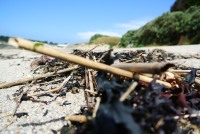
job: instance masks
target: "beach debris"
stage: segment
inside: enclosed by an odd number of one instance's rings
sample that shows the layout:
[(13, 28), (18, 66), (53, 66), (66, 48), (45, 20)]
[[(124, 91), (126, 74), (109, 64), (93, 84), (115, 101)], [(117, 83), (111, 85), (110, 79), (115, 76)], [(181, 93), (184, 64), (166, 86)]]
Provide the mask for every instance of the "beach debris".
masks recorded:
[[(90, 68), (104, 71), (112, 73), (116, 75), (132, 78), (143, 81), (149, 83), (152, 81), (152, 78), (149, 78), (145, 76), (143, 76), (139, 74), (133, 74), (133, 72), (128, 71), (110, 66), (101, 63), (95, 62), (91, 60), (83, 58), (84, 57), (77, 56), (73, 54), (63, 53), (65, 52), (58, 51), (41, 43), (42, 44), (35, 43), (31, 41), (20, 38), (10, 38), (9, 40), (9, 44), (22, 48), (33, 51), (43, 54), (45, 54), (52, 57), (67, 61), (68, 62), (73, 63)], [(158, 80), (157, 82), (165, 85), (165, 86), (170, 88), (172, 86), (168, 83), (163, 81)]]
[(51, 59), (45, 55), (42, 56), (33, 61), (32, 62), (30, 66), (32, 67), (36, 67), (40, 65), (45, 65), (46, 63), (51, 61)]
[(175, 66), (174, 64), (170, 63), (161, 63), (156, 62), (152, 63), (126, 63), (114, 64), (111, 66), (119, 68), (133, 72), (138, 73), (145, 73), (154, 74), (158, 74), (162, 73), (166, 71), (171, 67)]
[[(25, 91), (21, 90), (16, 91), (16, 96), (20, 97), (20, 101), (33, 100), (40, 101), (34, 98), (47, 94), (53, 97), (53, 102), (60, 96), (64, 97), (59, 106), (70, 106), (70, 102), (66, 97), (67, 91), (77, 95), (82, 89), (84, 92), (86, 103), (77, 115), (67, 115), (61, 118), (68, 122), (59, 130), (52, 130), (52, 132), (79, 133), (146, 133), (150, 134), (169, 133), (200, 132), (200, 87), (199, 80), (200, 82), (199, 68), (189, 68), (181, 65), (171, 64), (170, 60), (174, 59), (178, 56), (167, 52), (160, 49), (156, 49), (152, 51), (146, 51), (142, 50), (112, 53), (112, 50), (101, 52), (75, 50), (70, 54), (63, 53), (53, 49), (40, 44), (35, 45), (34, 43), (20, 38), (12, 38), (17, 46), (32, 50), (53, 57), (36, 66), (41, 70), (47, 69), (52, 73), (48, 79), (45, 77), (39, 79), (33, 84), (38, 86), (36, 90), (29, 89)], [(49, 86), (54, 83), (57, 85), (50, 88), (43, 88), (42, 86)], [(66, 68), (69, 70), (61, 74), (59, 71)], [(45, 75), (45, 71), (37, 71), (41, 75)], [(29, 112), (23, 115), (28, 116)], [(1, 118), (6, 118), (6, 115)], [(24, 88), (28, 85), (24, 85)], [(78, 66), (73, 65), (78, 64)]]
[(56, 92), (60, 92), (61, 91), (64, 86), (65, 88), (65, 86), (67, 83), (71, 78), (73, 74), (73, 71), (61, 84), (61, 85), (55, 88), (50, 90), (37, 93), (27, 94), (28, 97), (39, 96), (45, 94)]
[(44, 74), (41, 74), (39, 75), (26, 78), (16, 81), (8, 83), (1, 83), (0, 85), (0, 89), (3, 88), (5, 88), (18, 85), (22, 84), (36, 80), (42, 79), (43, 78), (47, 78), (53, 76), (57, 75), (55, 74), (60, 74), (65, 73), (71, 71), (78, 68), (76, 67), (78, 66), (74, 66), (74, 67), (67, 68), (62, 70), (60, 70), (56, 72), (52, 72)]

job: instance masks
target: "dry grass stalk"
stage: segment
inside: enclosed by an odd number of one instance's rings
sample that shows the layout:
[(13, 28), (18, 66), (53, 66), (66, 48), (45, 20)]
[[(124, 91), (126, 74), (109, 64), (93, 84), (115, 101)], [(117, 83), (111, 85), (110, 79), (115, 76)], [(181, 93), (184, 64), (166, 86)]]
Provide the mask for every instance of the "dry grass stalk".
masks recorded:
[[(27, 78), (26, 78), (13, 82), (0, 84), (0, 88), (5, 88), (13, 86), (22, 84), (28, 82), (35, 80), (38, 80), (44, 78), (50, 77), (54, 75), (55, 75), (55, 72), (50, 72), (52, 73), (43, 74), (35, 76), (34, 76)], [(56, 74), (57, 74), (65, 73), (73, 70), (78, 68), (78, 66), (73, 66), (75, 67), (72, 67), (65, 69), (57, 71)]]
[(120, 97), (120, 101), (123, 102), (128, 96), (136, 87), (138, 84), (137, 82), (133, 82), (123, 95)]
[[(132, 78), (143, 81), (149, 83), (153, 80), (152, 78), (148, 78), (148, 77), (137, 74), (133, 75), (133, 72), (128, 71), (110, 66), (100, 63), (89, 60), (86, 59), (75, 55), (62, 52), (59, 51), (45, 45), (41, 43), (35, 43), (31, 41), (20, 38), (10, 38), (9, 40), (9, 44), (22, 48), (40, 53), (53, 57), (67, 61), (73, 63), (81, 65), (87, 67), (108, 72), (121, 76)], [(171, 84), (166, 82), (157, 80), (157, 82), (165, 85), (166, 87), (171, 88)]]
[(13, 114), (6, 114), (8, 115), (0, 116), (0, 119), (4, 118), (15, 115)]

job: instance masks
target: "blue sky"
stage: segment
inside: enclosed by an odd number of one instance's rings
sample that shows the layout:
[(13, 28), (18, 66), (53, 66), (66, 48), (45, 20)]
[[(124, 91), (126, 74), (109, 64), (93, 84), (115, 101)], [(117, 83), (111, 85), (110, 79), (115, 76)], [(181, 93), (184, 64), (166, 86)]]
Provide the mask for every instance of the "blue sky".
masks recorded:
[(165, 12), (168, 12), (175, 0), (0, 0), (0, 7), (1, 10), (0, 15), (0, 35), (15, 36), (31, 39), (46, 41), (51, 41), (61, 43), (74, 43), (87, 42), (91, 36), (97, 33), (109, 35), (114, 36), (121, 36), (129, 30), (133, 29), (137, 29), (149, 21), (161, 15)]

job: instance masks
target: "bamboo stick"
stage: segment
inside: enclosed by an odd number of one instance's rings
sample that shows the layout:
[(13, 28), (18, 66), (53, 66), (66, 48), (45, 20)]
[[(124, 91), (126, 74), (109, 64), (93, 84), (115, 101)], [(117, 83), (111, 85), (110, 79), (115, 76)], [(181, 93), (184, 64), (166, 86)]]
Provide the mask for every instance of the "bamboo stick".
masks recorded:
[[(10, 38), (8, 44), (16, 46), (22, 48), (40, 53), (53, 57), (67, 61), (73, 63), (77, 64), (91, 68), (108, 72), (118, 75), (139, 80), (150, 83), (153, 79), (148, 77), (137, 74), (134, 74), (133, 76), (133, 72), (128, 71), (117, 68), (100, 63), (91, 61), (81, 57), (75, 55), (62, 52), (59, 51), (45, 45), (41, 43), (35, 43), (31, 41), (20, 38)], [(166, 82), (157, 80), (157, 82), (165, 85), (166, 87), (171, 88), (171, 84)]]
[[(0, 84), (0, 89), (3, 88), (5, 88), (13, 86), (22, 84), (28, 82), (35, 80), (39, 80), (40, 79), (49, 77), (55, 75), (55, 72), (50, 72), (52, 73), (48, 73), (40, 75), (30, 77), (26, 78), (13, 82), (6, 83)], [(74, 66), (74, 67), (69, 68), (57, 71), (56, 75), (57, 74), (59, 74), (68, 72), (78, 68), (78, 66)]]

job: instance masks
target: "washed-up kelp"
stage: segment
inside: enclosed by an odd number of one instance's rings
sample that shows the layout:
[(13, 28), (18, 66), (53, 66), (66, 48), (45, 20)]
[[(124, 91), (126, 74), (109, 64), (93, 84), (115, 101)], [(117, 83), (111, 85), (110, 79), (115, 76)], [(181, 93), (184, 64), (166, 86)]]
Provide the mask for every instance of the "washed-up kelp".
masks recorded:
[[(156, 78), (148, 87), (146, 84), (140, 83), (126, 101), (123, 103), (118, 100), (120, 96), (127, 87), (131, 84), (131, 80), (125, 82), (125, 83), (116, 78), (113, 78), (109, 80), (104, 76), (100, 74), (97, 79), (99, 87), (99, 93), (102, 99), (99, 109), (98, 109), (96, 117), (89, 128), (92, 130), (87, 130), (88, 132), (97, 133), (153, 133), (151, 134), (160, 133), (181, 133), (184, 129), (181, 131), (180, 124), (176, 117), (182, 118), (185, 114), (192, 114), (196, 112), (200, 108), (198, 105), (200, 101), (198, 96), (199, 92), (192, 91), (194, 92), (192, 93), (185, 92), (181, 93), (172, 91), (180, 89), (171, 89), (171, 90), (164, 88), (164, 86), (155, 82)], [(189, 117), (188, 115), (187, 121), (193, 122), (197, 127), (196, 129), (198, 129), (200, 121), (197, 117)], [(184, 130), (186, 131), (193, 130), (189, 127)], [(181, 90), (187, 90), (187, 87)]]
[[(151, 134), (160, 133), (181, 133), (194, 131), (195, 132), (199, 132), (200, 122), (199, 117), (191, 115), (196, 115), (199, 113), (200, 105), (200, 92), (198, 88), (194, 83), (196, 69), (192, 69), (190, 73), (185, 76), (184, 80), (180, 79), (168, 80), (169, 81), (173, 81), (178, 85), (170, 89), (165, 88), (164, 86), (155, 82), (157, 78), (155, 77), (153, 81), (149, 84), (140, 81), (138, 85), (135, 89), (123, 103), (119, 101), (120, 97), (131, 84), (134, 81), (131, 79), (125, 79), (118, 77), (111, 77), (105, 73), (99, 72), (97, 77), (96, 77), (99, 89), (99, 94), (98, 94), (101, 98), (101, 103), (97, 112), (96, 117), (92, 122), (88, 123), (89, 127), (87, 127), (86, 132), (93, 133), (153, 133)], [(138, 56), (137, 52), (132, 52), (135, 54), (128, 53), (116, 54), (118, 58), (114, 57), (113, 59), (119, 59), (125, 55), (133, 55), (126, 60), (123, 58), (124, 62), (125, 61), (133, 59)], [(180, 120), (186, 120), (186, 122), (191, 122), (193, 125), (184, 126)], [(147, 57), (143, 57), (141, 61), (137, 62), (144, 62), (144, 59), (148, 59)], [(140, 51), (139, 56), (141, 56), (141, 53), (145, 54), (145, 51)], [(152, 57), (148, 60), (152, 61)]]

